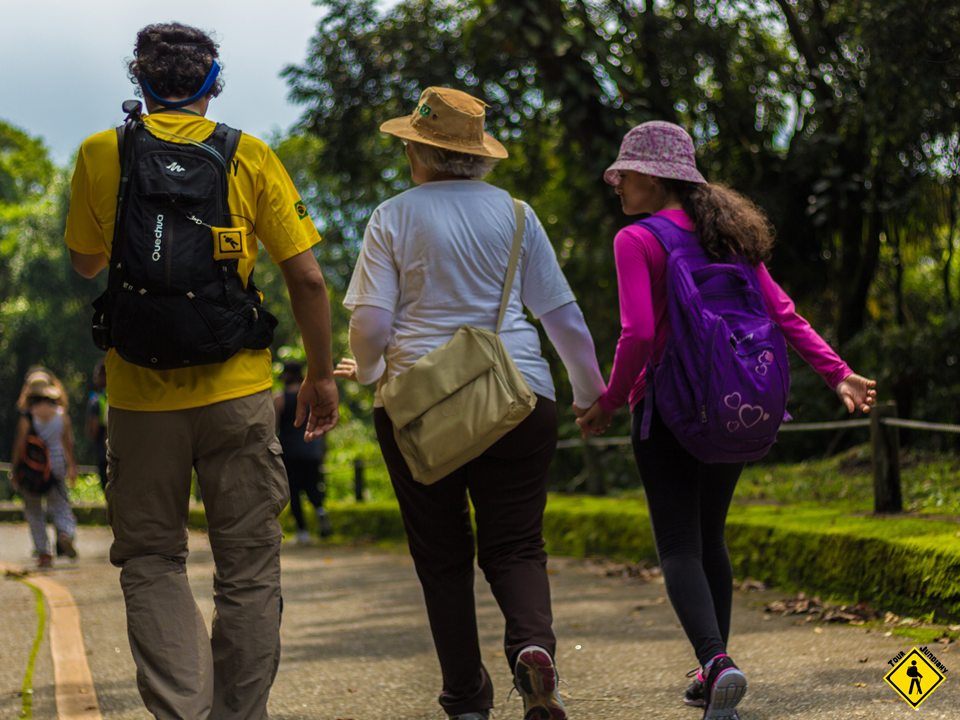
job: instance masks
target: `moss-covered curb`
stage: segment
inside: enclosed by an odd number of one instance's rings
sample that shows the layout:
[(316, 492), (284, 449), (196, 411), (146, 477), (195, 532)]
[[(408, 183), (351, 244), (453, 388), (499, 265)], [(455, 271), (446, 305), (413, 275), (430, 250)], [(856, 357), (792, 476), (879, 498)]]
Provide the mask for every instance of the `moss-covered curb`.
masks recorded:
[[(727, 540), (736, 576), (750, 577), (778, 587), (798, 587), (809, 591), (842, 596), (915, 617), (931, 614), (944, 619), (960, 620), (960, 522), (912, 517), (878, 517), (853, 514), (849, 510), (818, 506), (791, 506), (735, 505), (729, 514)], [(545, 513), (544, 533), (549, 553), (573, 557), (602, 556), (635, 561), (656, 559), (649, 517), (643, 501), (551, 496)], [(331, 503), (328, 510), (339, 539), (404, 540), (404, 530), (397, 505), (392, 502), (364, 503)], [(73, 509), (81, 523), (106, 524), (102, 506), (78, 506)], [(0, 508), (0, 520), (23, 520), (19, 507), (4, 503)], [(201, 529), (206, 527), (202, 509), (191, 509), (190, 527)], [(281, 517), (285, 532), (292, 533), (295, 528), (287, 510)], [(314, 523), (309, 508), (305, 508), (309, 523)]]

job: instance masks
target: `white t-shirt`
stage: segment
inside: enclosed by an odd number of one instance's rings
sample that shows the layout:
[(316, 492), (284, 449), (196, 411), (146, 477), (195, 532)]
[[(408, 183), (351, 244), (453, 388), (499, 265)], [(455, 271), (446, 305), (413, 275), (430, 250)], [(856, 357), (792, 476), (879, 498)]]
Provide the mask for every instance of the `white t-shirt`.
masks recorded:
[[(394, 312), (391, 337), (386, 349), (387, 381), (414, 364), (419, 358), (448, 340), (463, 325), (495, 329), (516, 223), (510, 194), (481, 181), (457, 180), (425, 183), (384, 202), (375, 210), (367, 226), (359, 258), (343, 304), (351, 311), (364, 304)], [(501, 330), (501, 339), (533, 391), (552, 400), (556, 397), (548, 365), (541, 356), (538, 332), (526, 319), (523, 305), (537, 318), (575, 300), (543, 228), (532, 209), (525, 204), (525, 227), (519, 264)]]

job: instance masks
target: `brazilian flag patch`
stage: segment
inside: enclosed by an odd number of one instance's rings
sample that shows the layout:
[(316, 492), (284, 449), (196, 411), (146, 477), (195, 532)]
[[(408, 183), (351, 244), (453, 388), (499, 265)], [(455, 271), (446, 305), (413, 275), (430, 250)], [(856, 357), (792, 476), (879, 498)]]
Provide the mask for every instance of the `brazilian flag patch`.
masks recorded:
[(302, 219), (307, 216), (307, 209), (305, 205), (302, 201), (299, 200), (294, 203), (295, 210), (299, 218)]

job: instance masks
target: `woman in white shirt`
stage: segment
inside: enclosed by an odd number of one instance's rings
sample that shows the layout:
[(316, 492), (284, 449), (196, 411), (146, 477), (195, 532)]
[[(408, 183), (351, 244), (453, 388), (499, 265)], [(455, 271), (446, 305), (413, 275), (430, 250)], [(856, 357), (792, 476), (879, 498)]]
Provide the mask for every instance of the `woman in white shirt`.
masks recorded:
[[(525, 222), (520, 261), (499, 337), (538, 399), (533, 413), (479, 457), (430, 486), (415, 482), (394, 439), (392, 424), (377, 395), (374, 417), (377, 435), (401, 509), (411, 552), (424, 592), (429, 619), (444, 678), (439, 702), (449, 716), (463, 720), (486, 720), (493, 705), (493, 686), (482, 663), (477, 632), (473, 585), (474, 541), (467, 494), (476, 511), (478, 562), (506, 619), (505, 652), (527, 717), (564, 720), (567, 716), (557, 690), (550, 594), (542, 532), (548, 469), (558, 440), (554, 386), (534, 327), (527, 321), (524, 307), (540, 320), (568, 371), (577, 407), (589, 407), (604, 391), (591, 337), (544, 230), (532, 209), (524, 204)], [(355, 359), (341, 361), (336, 375), (366, 384), (391, 379), (447, 340), (463, 325), (495, 328), (517, 221), (510, 194), (479, 180), (508, 152), (484, 130), (485, 104), (465, 93), (447, 88), (427, 88), (412, 115), (386, 122), (380, 130), (403, 139), (416, 187), (380, 204), (370, 219), (344, 305), (351, 311), (350, 342)]]

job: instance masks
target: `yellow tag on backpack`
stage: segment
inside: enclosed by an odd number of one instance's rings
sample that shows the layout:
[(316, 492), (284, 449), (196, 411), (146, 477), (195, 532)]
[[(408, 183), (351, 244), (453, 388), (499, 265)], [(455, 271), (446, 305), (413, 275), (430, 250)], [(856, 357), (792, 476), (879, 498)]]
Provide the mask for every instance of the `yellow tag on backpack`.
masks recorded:
[(226, 260), (239, 259), (247, 257), (245, 238), (245, 231), (241, 228), (225, 228), (211, 227), (214, 241), (214, 258), (217, 260)]

